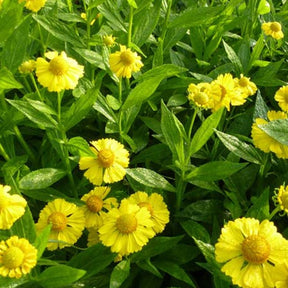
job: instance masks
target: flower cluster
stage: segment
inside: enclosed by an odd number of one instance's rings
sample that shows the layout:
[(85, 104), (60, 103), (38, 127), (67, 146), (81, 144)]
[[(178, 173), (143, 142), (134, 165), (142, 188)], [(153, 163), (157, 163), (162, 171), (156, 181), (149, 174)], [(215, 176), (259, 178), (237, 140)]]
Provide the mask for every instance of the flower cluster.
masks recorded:
[(195, 105), (204, 109), (211, 109), (213, 112), (216, 111), (222, 107), (226, 107), (229, 112), (230, 110), (230, 106), (237, 106), (241, 105), (245, 103), (247, 98), (255, 94), (257, 90), (256, 85), (250, 79), (246, 77), (241, 74), (240, 78), (235, 78), (229, 73), (224, 74), (220, 74), (216, 79), (209, 83), (205, 82), (200, 83), (196, 84), (192, 83), (188, 86), (188, 99)]
[(288, 241), (278, 232), (276, 227), (273, 222), (265, 220), (260, 223), (257, 219), (251, 218), (241, 218), (234, 221), (229, 221), (222, 229), (220, 237), (215, 246), (215, 251), (216, 261), (224, 264), (221, 269), (225, 274), (231, 277), (234, 285), (245, 288), (257, 288), (288, 287), (282, 285), (283, 281), (287, 284), (287, 265)]

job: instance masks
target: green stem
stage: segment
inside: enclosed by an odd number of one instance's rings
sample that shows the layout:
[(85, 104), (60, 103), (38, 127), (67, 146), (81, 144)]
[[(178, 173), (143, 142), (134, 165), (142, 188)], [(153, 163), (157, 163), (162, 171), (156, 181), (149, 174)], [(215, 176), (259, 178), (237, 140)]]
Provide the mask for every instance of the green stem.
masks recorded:
[(164, 42), (164, 41), (168, 27), (168, 24), (170, 16), (172, 4), (172, 0), (168, 0), (168, 4), (167, 11), (165, 17), (165, 19), (163, 27), (160, 38), (161, 38), (163, 42)]
[(197, 106), (195, 109), (194, 107), (194, 110), (191, 120), (188, 133), (188, 139), (191, 139), (192, 131), (194, 124), (195, 120), (198, 110)]
[(60, 124), (61, 121), (61, 104), (64, 92), (63, 93), (64, 89), (63, 91), (57, 92), (57, 102), (58, 120)]
[(25, 84), (26, 90), (29, 92), (27, 93), (32, 93), (32, 89), (26, 77), (23, 77), (23, 79)]
[(42, 56), (43, 55), (44, 55), (46, 51), (46, 44), (45, 46), (44, 41), (42, 33), (40, 24), (37, 22), (38, 29), (39, 31), (39, 35), (41, 42), (43, 50)]
[(6, 152), (4, 148), (0, 142), (0, 153), (6, 161), (10, 160), (10, 158), (8, 154)]
[(119, 93), (119, 98), (118, 99), (121, 106), (122, 106), (122, 77), (120, 77), (119, 80), (118, 89), (119, 89), (118, 93), (119, 91), (118, 95)]
[(7, 109), (7, 103), (6, 103), (4, 91), (1, 89), (0, 92), (0, 102), (3, 109), (5, 112)]
[(133, 22), (134, 10), (132, 6), (130, 6), (129, 21), (128, 31), (127, 40), (127, 47), (130, 47), (132, 42), (131, 40), (132, 38), (132, 32)]
[(29, 146), (26, 142), (21, 133), (18, 127), (18, 126), (15, 125), (13, 129), (14, 129), (15, 134), (18, 140), (25, 150), (26, 152), (33, 162), (36, 160), (34, 159), (36, 159), (34, 154), (29, 147)]
[(29, 74), (31, 79), (36, 91), (38, 96), (40, 100), (40, 101), (44, 102), (41, 94), (38, 88), (38, 86), (35, 79), (33, 74), (31, 73)]
[(274, 207), (274, 210), (271, 212), (268, 220), (271, 220), (281, 209), (278, 205), (275, 209)]
[(181, 206), (183, 199), (183, 198), (187, 183), (184, 182), (184, 171), (182, 171), (182, 174), (178, 181), (176, 189), (176, 213), (180, 211)]

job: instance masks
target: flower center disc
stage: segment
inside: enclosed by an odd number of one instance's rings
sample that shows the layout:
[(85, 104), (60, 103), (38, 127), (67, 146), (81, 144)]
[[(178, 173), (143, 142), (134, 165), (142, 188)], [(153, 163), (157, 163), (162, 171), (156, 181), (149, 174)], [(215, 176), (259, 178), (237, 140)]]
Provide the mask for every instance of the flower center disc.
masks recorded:
[(130, 51), (125, 51), (121, 53), (120, 57), (121, 61), (125, 64), (124, 65), (128, 66), (134, 63), (135, 59), (135, 58), (132, 52)]
[(256, 235), (251, 235), (246, 238), (242, 243), (242, 251), (244, 259), (253, 264), (261, 264), (265, 262), (268, 258), (270, 254), (270, 246), (268, 242), (263, 237)]
[(66, 216), (62, 213), (60, 212), (53, 212), (48, 218), (48, 224), (52, 223), (52, 230), (59, 231), (57, 232), (61, 231), (66, 228), (67, 220)]
[(273, 32), (279, 32), (281, 30), (281, 26), (280, 23), (272, 23), (270, 27)]
[(240, 78), (238, 83), (240, 83), (238, 84), (242, 87), (244, 87), (248, 86), (249, 82), (249, 80), (245, 77), (241, 78)]
[(124, 214), (119, 217), (116, 222), (116, 226), (119, 231), (124, 234), (128, 234), (133, 232), (136, 230), (137, 226), (137, 220), (134, 214)]
[(153, 210), (151, 204), (147, 202), (141, 202), (137, 204), (139, 205), (138, 206), (142, 208), (142, 207), (146, 207), (148, 211), (149, 211), (152, 216), (153, 214)]
[(23, 262), (24, 258), (24, 254), (22, 250), (20, 248), (16, 247), (10, 247), (3, 253), (2, 258), (2, 265), (9, 269), (13, 269), (19, 267)]
[(58, 56), (54, 58), (50, 61), (50, 68), (49, 68), (51, 72), (55, 75), (60, 76), (64, 75), (67, 71), (68, 69), (68, 65), (65, 59), (62, 56)]
[(194, 100), (194, 102), (199, 104), (200, 105), (205, 105), (209, 100), (209, 98), (207, 94), (203, 92), (199, 92), (199, 93), (195, 95)]
[(87, 200), (86, 203), (86, 204), (88, 207), (88, 208), (91, 212), (95, 212), (96, 213), (100, 211), (101, 211), (102, 207), (103, 207), (103, 203), (102, 199), (101, 199), (97, 196), (95, 195), (90, 196)]
[(98, 158), (102, 166), (102, 167), (107, 168), (111, 166), (113, 164), (114, 160), (114, 153), (109, 149), (102, 149), (104, 150), (100, 150), (98, 154)]

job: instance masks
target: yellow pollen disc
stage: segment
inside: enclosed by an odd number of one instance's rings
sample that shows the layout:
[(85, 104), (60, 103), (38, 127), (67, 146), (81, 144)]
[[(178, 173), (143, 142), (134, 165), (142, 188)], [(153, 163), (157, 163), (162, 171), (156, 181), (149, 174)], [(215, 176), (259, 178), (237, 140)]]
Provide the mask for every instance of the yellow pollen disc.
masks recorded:
[(62, 56), (58, 56), (54, 58), (50, 61), (50, 63), (49, 70), (55, 75), (59, 76), (64, 75), (67, 71), (69, 67), (67, 62)]
[(270, 25), (270, 29), (274, 32), (278, 32), (281, 31), (281, 27), (280, 23), (273, 23)]
[(123, 52), (121, 52), (120, 58), (124, 65), (127, 66), (128, 66), (134, 63), (135, 62), (135, 58), (133, 54), (134, 53), (128, 50), (127, 50)]
[(23, 262), (24, 258), (24, 254), (22, 250), (20, 248), (16, 247), (11, 247), (6, 250), (5, 251), (2, 256), (2, 265), (7, 268), (10, 269), (14, 269), (20, 266)]
[(101, 211), (102, 207), (103, 207), (103, 203), (102, 199), (101, 199), (97, 196), (95, 195), (90, 196), (87, 200), (86, 203), (86, 204), (88, 208), (91, 212), (95, 212), (96, 213), (100, 211)]
[(138, 206), (142, 208), (142, 207), (146, 207), (148, 211), (149, 211), (152, 216), (153, 214), (153, 209), (151, 204), (147, 202), (141, 202), (137, 204), (139, 205)]
[(244, 259), (250, 263), (255, 264), (261, 264), (265, 262), (268, 258), (270, 254), (270, 246), (266, 239), (260, 236), (256, 235), (251, 235), (246, 238), (242, 243), (242, 251)]
[(109, 149), (103, 149), (99, 151), (98, 155), (98, 159), (100, 162), (102, 166), (102, 167), (107, 168), (111, 166), (112, 166), (115, 157), (113, 152)]
[(63, 213), (59, 212), (53, 212), (48, 218), (47, 224), (52, 224), (52, 230), (59, 231), (57, 232), (64, 230), (66, 228), (67, 220), (66, 216)]
[(204, 105), (207, 104), (208, 100), (209, 102), (209, 98), (207, 94), (202, 92), (201, 92), (197, 94), (196, 94), (194, 98), (194, 102), (200, 105)]
[(249, 82), (249, 79), (247, 77), (244, 77), (240, 78), (238, 83), (239, 83), (240, 86), (244, 87), (248, 86)]
[(136, 230), (137, 226), (137, 220), (134, 214), (123, 214), (118, 218), (116, 222), (116, 226), (119, 231), (124, 234), (128, 234), (133, 232)]

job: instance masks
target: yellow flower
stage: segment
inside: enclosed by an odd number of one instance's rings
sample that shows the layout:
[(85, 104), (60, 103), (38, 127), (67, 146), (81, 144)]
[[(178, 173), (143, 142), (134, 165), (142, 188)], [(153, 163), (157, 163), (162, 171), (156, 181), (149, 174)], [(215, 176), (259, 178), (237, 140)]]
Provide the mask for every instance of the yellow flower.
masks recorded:
[(38, 223), (36, 223), (36, 230), (39, 232), (43, 230), (47, 225), (52, 224), (51, 230), (49, 238), (49, 242), (47, 245), (47, 250), (54, 250), (58, 248), (62, 249), (63, 247), (70, 246), (77, 242), (78, 239), (81, 235), (85, 225), (85, 220), (83, 211), (78, 208), (75, 204), (67, 202), (63, 199), (55, 199), (47, 204), (41, 211), (39, 217)]
[(146, 207), (150, 213), (151, 214), (151, 218), (154, 223), (153, 229), (156, 233), (160, 233), (164, 230), (165, 226), (169, 221), (169, 211), (161, 195), (157, 193), (153, 193), (149, 196), (148, 194), (144, 192), (138, 191), (130, 196), (128, 199), (130, 203), (136, 204), (140, 207)]
[(116, 198), (110, 197), (112, 198), (106, 198), (106, 197), (110, 191), (110, 187), (95, 187), (94, 190), (93, 190), (86, 194), (82, 196), (81, 200), (85, 202), (85, 205), (79, 208), (84, 212), (84, 213), (86, 221), (85, 226), (87, 228), (93, 227), (97, 227), (99, 228), (103, 223), (103, 215), (110, 209), (118, 207), (118, 203)]
[(19, 3), (21, 3), (25, 1), (25, 7), (33, 12), (38, 12), (43, 6), (44, 8), (44, 6), (46, 2), (46, 0), (18, 0)]
[(193, 83), (191, 83), (188, 87), (188, 99), (193, 102), (196, 106), (206, 109), (211, 109), (213, 106), (213, 102), (211, 97), (210, 96), (210, 84), (208, 83), (200, 83), (196, 85)]
[(91, 151), (94, 153), (95, 157), (89, 156), (81, 157), (79, 163), (79, 168), (83, 170), (89, 169), (83, 174), (89, 181), (95, 185), (101, 185), (103, 181), (106, 183), (112, 183), (117, 182), (123, 179), (126, 173), (125, 168), (128, 167), (129, 161), (129, 154), (122, 144), (113, 139), (107, 138), (109, 139), (101, 139), (97, 141), (92, 141), (91, 143), (92, 147), (90, 147)]
[(36, 75), (40, 84), (45, 87), (47, 87), (49, 92), (59, 92), (65, 89), (73, 89), (77, 86), (79, 78), (83, 76), (84, 67), (78, 64), (76, 60), (68, 57), (65, 52), (58, 53), (57, 51), (45, 53), (45, 57), (51, 61), (49, 63), (42, 57), (37, 58), (36, 65)]
[(21, 196), (16, 194), (11, 195), (8, 193), (11, 189), (11, 187), (6, 185), (4, 186), (0, 184), (0, 229), (10, 229), (16, 220), (23, 216), (27, 203), (25, 199)]
[(90, 228), (88, 228), (88, 241), (87, 246), (90, 247), (99, 243), (100, 241), (99, 237), (98, 228), (94, 227)]
[(37, 261), (37, 249), (29, 243), (27, 239), (22, 238), (18, 238), (18, 236), (11, 236), (8, 240), (0, 242), (0, 275), (4, 277), (19, 278), (23, 275), (30, 273), (31, 269), (36, 265)]
[(275, 268), (272, 275), (274, 279), (275, 283), (275, 287), (278, 288), (287, 288), (288, 286), (288, 262), (285, 258), (285, 262), (281, 264), (275, 266)]
[[(257, 126), (260, 125), (264, 125), (268, 123), (265, 119), (260, 118), (256, 118), (255, 122), (252, 126), (251, 137), (252, 135), (253, 142), (255, 146), (266, 153), (272, 152), (275, 153), (278, 158), (282, 158), (287, 159), (288, 157), (288, 146), (281, 143), (267, 134)], [(270, 121), (276, 120), (279, 119), (287, 119), (288, 117), (286, 113), (279, 111), (268, 111), (267, 116)]]
[[(85, 13), (81, 13), (80, 15), (82, 19), (85, 19), (83, 20), (87, 21), (87, 14)], [(92, 26), (95, 22), (97, 18), (93, 19), (90, 23), (90, 26)]]
[(235, 86), (236, 89), (240, 89), (240, 91), (243, 95), (243, 97), (244, 99), (255, 94), (257, 90), (257, 87), (254, 82), (250, 81), (250, 78), (246, 77), (242, 74), (241, 73), (240, 78), (234, 78)]
[(19, 67), (18, 69), (20, 73), (25, 74), (31, 73), (35, 70), (36, 66), (36, 61), (32, 60), (28, 60), (28, 61), (23, 62)]
[(283, 38), (284, 36), (281, 25), (279, 22), (265, 22), (267, 23), (263, 23), (261, 27), (264, 33), (268, 36), (272, 36), (273, 38), (278, 40)]
[(113, 73), (115, 73), (118, 78), (131, 78), (131, 73), (139, 71), (143, 65), (141, 61), (141, 57), (137, 55), (137, 53), (136, 52), (132, 52), (130, 48), (126, 48), (126, 46), (122, 45), (120, 45), (120, 51), (118, 51), (112, 54), (110, 54), (109, 60), (110, 68)]
[(274, 99), (278, 102), (278, 104), (283, 111), (288, 112), (288, 86), (283, 86), (276, 91)]
[(216, 261), (224, 264), (221, 269), (224, 273), (232, 278), (233, 284), (245, 288), (273, 288), (275, 283), (272, 278), (274, 265), (283, 263), (288, 254), (288, 241), (279, 233), (273, 223), (266, 220), (260, 223), (257, 219), (249, 218), (241, 218), (234, 221), (230, 221), (222, 229), (220, 237), (215, 246), (215, 251)]
[(103, 42), (105, 45), (109, 47), (113, 47), (115, 43), (115, 39), (117, 39), (111, 35), (107, 35), (103, 36)]
[(99, 229), (100, 241), (106, 246), (111, 247), (111, 251), (123, 255), (121, 256), (128, 255), (134, 252), (141, 250), (144, 245), (146, 245), (150, 238), (154, 237), (155, 233), (153, 229), (154, 224), (151, 218), (150, 212), (144, 207), (140, 208), (138, 205), (129, 203), (128, 199), (122, 199), (119, 209), (114, 208), (109, 211), (105, 217), (103, 226)]
[(288, 216), (288, 186), (281, 185), (278, 189), (277, 187), (274, 192), (276, 194), (272, 198), (274, 202), (275, 206), (277, 206), (282, 210), (285, 215), (285, 212)]

